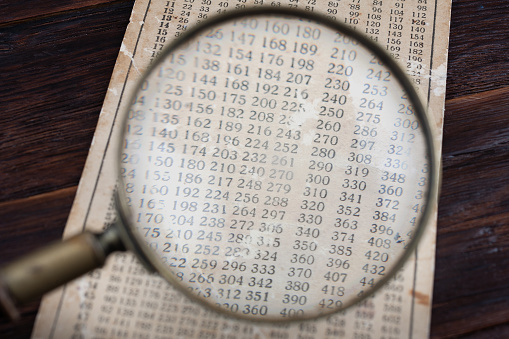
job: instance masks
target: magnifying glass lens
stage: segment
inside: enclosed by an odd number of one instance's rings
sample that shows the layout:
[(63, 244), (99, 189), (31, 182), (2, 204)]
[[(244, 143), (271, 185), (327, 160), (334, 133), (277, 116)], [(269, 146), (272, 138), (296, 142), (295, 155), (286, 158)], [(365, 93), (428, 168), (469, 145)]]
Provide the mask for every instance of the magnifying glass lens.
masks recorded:
[(430, 142), (424, 117), (409, 98), (399, 73), (365, 42), (329, 24), (289, 15), (260, 14), (234, 18), (206, 26), (176, 44), (154, 63), (135, 94), (125, 125), (121, 163), (125, 191), (130, 209), (129, 223), (150, 259), (162, 274), (189, 294), (212, 307), (249, 319), (280, 320), (292, 318), (310, 318), (333, 312), (356, 302), (390, 278), (406, 258), (413, 238), (419, 232), (429, 196), (430, 174), (429, 162)]

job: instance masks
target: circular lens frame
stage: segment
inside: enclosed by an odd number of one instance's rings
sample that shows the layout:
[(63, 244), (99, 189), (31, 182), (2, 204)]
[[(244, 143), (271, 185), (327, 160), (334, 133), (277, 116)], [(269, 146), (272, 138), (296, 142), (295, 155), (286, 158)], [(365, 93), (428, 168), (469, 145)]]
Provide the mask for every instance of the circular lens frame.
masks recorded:
[[(371, 52), (390, 70), (406, 93), (409, 100), (413, 106), (415, 116), (419, 121), (425, 140), (426, 151), (429, 168), (425, 204), (411, 240), (405, 252), (400, 257), (392, 270), (375, 284), (371, 289), (354, 301), (343, 305), (328, 313), (322, 313), (309, 316), (290, 318), (273, 318), (263, 319), (232, 312), (208, 303), (201, 298), (193, 294), (169, 271), (167, 267), (146, 243), (134, 226), (129, 224), (131, 211), (128, 205), (125, 190), (117, 189), (117, 208), (120, 220), (120, 230), (121, 236), (127, 248), (135, 253), (145, 267), (152, 271), (156, 271), (176, 288), (191, 299), (224, 315), (251, 321), (272, 322), (285, 322), (312, 319), (338, 312), (357, 304), (377, 291), (395, 275), (414, 252), (427, 224), (434, 213), (438, 194), (439, 182), (439, 162), (435, 150), (433, 129), (423, 104), (411, 81), (405, 72), (390, 55), (375, 42), (368, 37), (352, 29), (344, 24), (334, 21), (322, 15), (297, 9), (291, 9), (263, 7), (228, 12), (207, 20), (190, 28), (179, 37), (164, 48), (162, 52), (150, 66), (139, 80), (131, 97), (134, 97), (150, 73), (161, 65), (167, 56), (197, 35), (207, 29), (225, 22), (249, 17), (266, 16), (284, 16), (314, 21), (360, 42), (362, 46)], [(120, 172), (121, 147), (119, 144), (117, 167), (118, 179), (122, 188), (125, 183)], [(126, 124), (129, 107), (125, 109), (121, 124), (122, 128)], [(122, 141), (127, 129), (124, 128), (120, 139)]]

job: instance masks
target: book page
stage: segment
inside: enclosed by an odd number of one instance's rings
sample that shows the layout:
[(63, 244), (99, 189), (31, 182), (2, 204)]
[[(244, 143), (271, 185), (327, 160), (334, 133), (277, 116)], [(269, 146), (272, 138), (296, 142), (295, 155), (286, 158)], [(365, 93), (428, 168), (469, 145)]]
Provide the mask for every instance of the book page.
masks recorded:
[[(397, 275), (380, 291), (353, 308), (318, 320), (274, 325), (241, 321), (224, 317), (189, 300), (157, 275), (147, 273), (132, 253), (117, 253), (110, 257), (105, 266), (44, 296), (33, 333), (33, 338), (318, 338), (424, 338), (428, 336), (430, 320), (436, 224), (432, 221), (416, 252)], [(436, 2), (422, 0), (412, 3), (404, 1), (335, 1), (321, 2), (314, 0), (246, 1), (188, 0), (155, 2), (139, 0), (135, 3), (103, 106), (94, 138), (64, 235), (68, 237), (84, 230), (102, 231), (115, 217), (113, 194), (116, 187), (115, 159), (120, 136), (121, 114), (130, 103), (130, 96), (138, 79), (161, 51), (164, 45), (178, 37), (191, 25), (214, 15), (239, 8), (254, 6), (288, 6), (321, 13), (352, 26), (371, 37), (394, 56), (413, 79), (414, 84), (427, 104), (428, 114), (438, 130), (436, 144), (438, 153), (440, 149), (444, 101), (450, 5), (448, 1)]]

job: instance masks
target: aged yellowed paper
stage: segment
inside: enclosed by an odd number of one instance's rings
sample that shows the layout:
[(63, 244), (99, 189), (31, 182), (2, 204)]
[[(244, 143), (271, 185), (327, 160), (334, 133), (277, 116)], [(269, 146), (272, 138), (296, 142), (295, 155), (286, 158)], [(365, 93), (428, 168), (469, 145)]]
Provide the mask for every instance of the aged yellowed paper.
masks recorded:
[[(354, 308), (332, 316), (314, 321), (281, 325), (261, 325), (224, 318), (187, 300), (158, 276), (146, 273), (133, 255), (128, 253), (117, 254), (108, 259), (106, 266), (72, 282), (46, 296), (42, 304), (33, 333), (33, 338), (342, 338), (424, 338), (428, 336), (431, 307), (436, 224), (432, 223), (417, 252), (393, 280), (373, 297)], [(438, 130), (436, 144), (439, 151), (441, 140), (449, 27), (450, 1), (359, 0), (341, 1), (297, 0), (271, 1), (254, 0), (247, 1), (188, 0), (184, 1), (136, 1), (101, 113), (94, 139), (65, 232), (64, 238), (87, 229), (101, 231), (115, 216), (112, 194), (116, 186), (114, 167), (116, 144), (119, 140), (119, 116), (129, 101), (133, 86), (152, 60), (158, 55), (165, 44), (176, 38), (192, 24), (222, 12), (252, 6), (285, 6), (323, 13), (349, 25), (370, 36), (391, 53), (410, 74), (421, 95), (428, 104), (428, 111)]]

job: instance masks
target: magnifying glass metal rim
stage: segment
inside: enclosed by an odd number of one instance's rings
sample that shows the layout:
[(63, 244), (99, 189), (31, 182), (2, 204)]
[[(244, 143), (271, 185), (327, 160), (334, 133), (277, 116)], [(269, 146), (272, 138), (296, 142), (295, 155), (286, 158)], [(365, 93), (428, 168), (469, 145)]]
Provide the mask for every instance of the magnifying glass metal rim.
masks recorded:
[[(129, 224), (130, 216), (126, 193), (121, 189), (117, 189), (117, 209), (120, 222), (118, 226), (119, 234), (127, 248), (134, 252), (147, 269), (157, 272), (177, 289), (191, 299), (208, 308), (216, 311), (221, 314), (239, 319), (258, 322), (283, 322), (308, 320), (342, 311), (364, 300), (373, 294), (394, 277), (414, 252), (427, 224), (434, 213), (438, 195), (439, 179), (439, 164), (434, 145), (434, 133), (425, 109), (419, 96), (408, 76), (392, 57), (375, 42), (368, 37), (342, 23), (333, 20), (323, 15), (298, 9), (271, 7), (259, 7), (248, 9), (236, 10), (218, 15), (191, 27), (180, 36), (165, 47), (162, 52), (147, 69), (144, 74), (138, 81), (130, 98), (134, 98), (142, 84), (167, 56), (199, 33), (206, 29), (228, 21), (257, 16), (288, 16), (319, 23), (359, 41), (363, 47), (375, 54), (378, 59), (389, 69), (405, 90), (409, 100), (413, 106), (415, 115), (418, 119), (424, 135), (429, 167), (429, 175), (427, 185), (427, 199), (421, 216), (411, 240), (405, 252), (400, 257), (392, 270), (361, 296), (353, 301), (346, 303), (341, 307), (328, 312), (287, 318), (273, 317), (254, 317), (232, 312), (220, 307), (215, 306), (192, 293), (171, 274), (167, 267), (146, 243), (144, 238)], [(120, 159), (122, 152), (122, 146), (119, 142), (116, 165), (121, 188), (125, 184), (121, 174)], [(131, 105), (125, 108), (121, 122), (121, 126), (125, 126)], [(125, 128), (122, 132), (122, 141), (125, 134)]]

